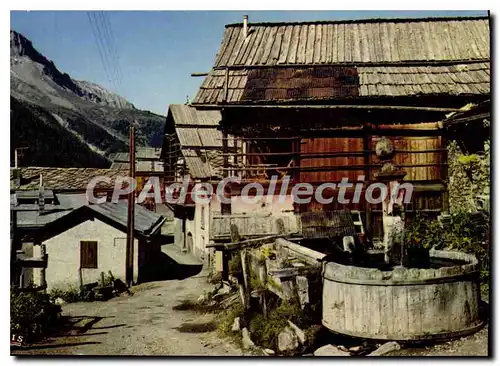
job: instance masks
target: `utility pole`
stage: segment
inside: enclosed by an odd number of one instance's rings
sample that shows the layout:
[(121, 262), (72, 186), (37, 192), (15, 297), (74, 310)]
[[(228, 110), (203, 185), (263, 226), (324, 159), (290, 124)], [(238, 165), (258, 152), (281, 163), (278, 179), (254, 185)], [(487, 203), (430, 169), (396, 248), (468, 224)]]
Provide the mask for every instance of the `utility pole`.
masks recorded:
[[(10, 281), (12, 287), (19, 283), (18, 269), (16, 265), (17, 253), (18, 246), (17, 245), (17, 207), (11, 207), (11, 233), (10, 237), (11, 241), (11, 257), (10, 262), (11, 276)], [(17, 201), (15, 194), (14, 195), (14, 200)]]
[[(127, 230), (127, 240), (126, 263), (126, 282), (128, 287), (131, 287), (133, 280), (134, 256), (134, 220), (135, 198), (135, 189), (128, 194), (128, 207)], [(131, 124), (130, 129), (129, 154), (129, 175), (132, 180), (135, 179), (135, 133), (133, 124)]]

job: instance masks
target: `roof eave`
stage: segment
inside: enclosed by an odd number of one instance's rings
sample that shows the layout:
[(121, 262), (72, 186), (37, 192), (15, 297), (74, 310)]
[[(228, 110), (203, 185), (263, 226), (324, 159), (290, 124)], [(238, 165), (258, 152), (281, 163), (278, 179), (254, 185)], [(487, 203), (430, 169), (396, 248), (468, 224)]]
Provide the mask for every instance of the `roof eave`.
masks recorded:
[[(412, 18), (373, 18), (361, 19), (333, 20), (313, 21), (291, 22), (262, 22), (248, 23), (248, 27), (257, 26), (271, 26), (294, 25), (305, 25), (328, 24), (348, 24), (371, 23), (395, 23), (418, 22), (427, 22), (450, 21), (486, 20), (491, 17), (487, 15), (485, 16), (461, 17), (460, 16), (446, 17), (434, 17)], [(231, 23), (225, 25), (225, 28), (236, 27), (243, 28), (243, 23)]]

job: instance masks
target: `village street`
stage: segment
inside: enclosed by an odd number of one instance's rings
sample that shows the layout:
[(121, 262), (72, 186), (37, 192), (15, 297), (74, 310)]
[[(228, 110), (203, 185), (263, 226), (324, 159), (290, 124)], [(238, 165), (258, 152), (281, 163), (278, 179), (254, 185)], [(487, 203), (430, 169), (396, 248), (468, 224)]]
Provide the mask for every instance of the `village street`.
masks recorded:
[(238, 348), (218, 336), (213, 314), (202, 314), (189, 310), (175, 310), (176, 305), (180, 305), (185, 301), (194, 301), (210, 287), (205, 271), (197, 275), (183, 280), (174, 280), (146, 283), (132, 288), (134, 295), (130, 297), (126, 295), (112, 299), (106, 302), (82, 302), (63, 305), (63, 316), (68, 316), (72, 322), (78, 321), (71, 330), (49, 338), (43, 343), (27, 349), (12, 353), (20, 355), (142, 355), (158, 356), (162, 355), (189, 356), (237, 356), (243, 354)]

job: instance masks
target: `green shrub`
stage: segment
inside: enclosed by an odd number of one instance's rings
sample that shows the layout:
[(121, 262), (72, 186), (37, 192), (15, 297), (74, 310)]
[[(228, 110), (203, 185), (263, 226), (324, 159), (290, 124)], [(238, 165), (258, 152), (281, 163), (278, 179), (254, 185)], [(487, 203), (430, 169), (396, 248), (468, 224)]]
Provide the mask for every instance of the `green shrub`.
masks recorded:
[(475, 255), (480, 263), (481, 269), (481, 281), (486, 282), (489, 278), (489, 262), (490, 230), (489, 223), (490, 219), (488, 214), (479, 212), (475, 213), (461, 211), (451, 215), (451, 223), (447, 226), (443, 228), (438, 220), (419, 214), (405, 227), (404, 242), (406, 248), (415, 248), (419, 246), (423, 248), (446, 249), (461, 251), (466, 253)]
[(405, 225), (404, 232), (403, 242), (406, 248), (416, 248), (421, 247), (427, 249), (434, 247), (441, 247), (443, 244), (443, 231), (438, 220), (432, 219), (417, 212), (417, 215), (409, 224)]
[(213, 271), (208, 275), (207, 281), (211, 284), (216, 284), (220, 283), (223, 280), (222, 273), (223, 272)]
[(74, 286), (70, 286), (63, 289), (64, 288), (54, 288), (50, 290), (49, 294), (51, 299), (54, 300), (57, 298), (62, 298), (65, 302), (69, 303), (82, 301), (81, 295), (80, 294), (80, 290)]
[(225, 336), (229, 336), (233, 335), (232, 328), (233, 323), (236, 316), (241, 318), (244, 314), (244, 309), (242, 304), (238, 300), (233, 306), (218, 314), (218, 330), (221, 334)]
[(104, 282), (101, 284), (101, 277), (99, 277), (99, 284), (103, 286), (113, 286), (114, 284), (114, 277), (112, 277), (112, 275), (108, 273), (104, 275)]
[(289, 320), (295, 324), (300, 328), (306, 331), (315, 324), (309, 311), (301, 309), (299, 304), (293, 301), (279, 300), (279, 305), (275, 307), (269, 306), (266, 319), (262, 313), (253, 313), (249, 323), (249, 329), (252, 335), (252, 339), (256, 344), (267, 347), (265, 348), (277, 349), (278, 336), (288, 324)]
[(230, 274), (236, 277), (240, 275), (242, 272), (242, 268), (240, 252), (238, 251), (237, 251), (232, 254), (232, 258), (228, 261), (228, 268), (229, 274)]
[(490, 218), (488, 214), (484, 213), (471, 213), (462, 211), (452, 215), (451, 226), (449, 232), (444, 234), (444, 247), (475, 255), (479, 261), (481, 266), (481, 280), (484, 282), (489, 280), (489, 260), (490, 238), (490, 225), (489, 227)]
[(249, 330), (252, 335), (252, 340), (259, 345), (265, 345), (266, 348), (277, 349), (278, 334), (287, 326), (287, 321), (292, 319), (293, 315), (291, 309), (284, 300), (282, 304), (273, 310), (268, 310), (268, 316), (266, 319), (262, 313), (254, 313), (249, 324)]
[(42, 292), (24, 293), (19, 293), (11, 288), (10, 300), (11, 302), (10, 312), (11, 310), (10, 325), (11, 334), (22, 335), (26, 341), (36, 339), (44, 335), (51, 327), (55, 325), (59, 317), (61, 310), (60, 306), (54, 304), (48, 295)]

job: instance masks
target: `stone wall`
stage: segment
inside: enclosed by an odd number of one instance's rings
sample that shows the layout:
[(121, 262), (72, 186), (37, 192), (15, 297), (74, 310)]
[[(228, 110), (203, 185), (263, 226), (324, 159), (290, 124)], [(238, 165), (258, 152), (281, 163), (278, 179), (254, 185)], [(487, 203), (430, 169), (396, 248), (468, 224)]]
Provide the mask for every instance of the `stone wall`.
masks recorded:
[(464, 209), (471, 212), (476, 210), (476, 205), (475, 200), (477, 196), (486, 195), (490, 195), (490, 139), (484, 142), (484, 151), (474, 154), (467, 155), (462, 152), (456, 141), (450, 141), (448, 148), (448, 157), (449, 167), (448, 172), (449, 176), (448, 185), (449, 194), (450, 212), (456, 212)]

